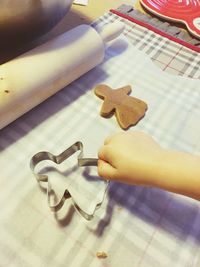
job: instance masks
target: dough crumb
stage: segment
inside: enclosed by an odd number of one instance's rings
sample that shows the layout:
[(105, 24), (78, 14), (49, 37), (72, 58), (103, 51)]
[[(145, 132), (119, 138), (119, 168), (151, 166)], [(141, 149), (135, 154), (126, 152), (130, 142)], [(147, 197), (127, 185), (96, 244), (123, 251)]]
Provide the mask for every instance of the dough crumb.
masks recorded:
[(103, 259), (108, 257), (107, 253), (106, 253), (102, 251), (101, 252), (97, 252), (96, 255), (97, 257)]

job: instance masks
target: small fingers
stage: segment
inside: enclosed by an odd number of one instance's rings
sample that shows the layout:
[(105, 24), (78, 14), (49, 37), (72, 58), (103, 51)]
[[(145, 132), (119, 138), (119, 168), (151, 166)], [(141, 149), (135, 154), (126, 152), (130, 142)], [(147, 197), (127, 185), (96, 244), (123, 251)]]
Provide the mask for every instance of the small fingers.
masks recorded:
[(99, 149), (98, 154), (98, 158), (104, 161), (110, 162), (109, 161), (109, 156), (107, 146), (103, 146)]
[(99, 176), (104, 178), (110, 180), (114, 179), (116, 173), (116, 169), (113, 167), (108, 163), (107, 162), (100, 159), (98, 161), (98, 174)]

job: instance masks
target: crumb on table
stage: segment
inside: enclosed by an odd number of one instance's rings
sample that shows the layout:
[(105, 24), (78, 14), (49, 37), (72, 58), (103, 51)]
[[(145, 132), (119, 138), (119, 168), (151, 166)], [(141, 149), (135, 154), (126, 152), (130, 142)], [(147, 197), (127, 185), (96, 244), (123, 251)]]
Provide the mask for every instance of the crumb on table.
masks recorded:
[(96, 253), (96, 255), (98, 258), (102, 258), (103, 259), (108, 257), (107, 253), (103, 252), (104, 251), (100, 251)]

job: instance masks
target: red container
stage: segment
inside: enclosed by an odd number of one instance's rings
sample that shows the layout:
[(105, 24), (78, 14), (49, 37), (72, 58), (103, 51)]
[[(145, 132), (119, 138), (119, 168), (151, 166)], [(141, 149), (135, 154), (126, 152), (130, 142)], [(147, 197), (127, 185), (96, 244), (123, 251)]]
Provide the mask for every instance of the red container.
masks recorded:
[(188, 30), (191, 34), (195, 35), (195, 37), (200, 38), (200, 0), (140, 0), (142, 5), (149, 11), (154, 14), (164, 19), (182, 23), (185, 24)]

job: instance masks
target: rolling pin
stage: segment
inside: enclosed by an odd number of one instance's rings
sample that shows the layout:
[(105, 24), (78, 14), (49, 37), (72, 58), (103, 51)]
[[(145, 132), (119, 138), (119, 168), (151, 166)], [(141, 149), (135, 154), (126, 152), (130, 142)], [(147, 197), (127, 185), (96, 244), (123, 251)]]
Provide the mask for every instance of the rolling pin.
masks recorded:
[(108, 24), (98, 31), (88, 25), (81, 25), (69, 31), (64, 33), (45, 43), (35, 48), (4, 64), (0, 65), (0, 129), (6, 126), (10, 123), (66, 86), (96, 66), (103, 61), (105, 53), (105, 44), (119, 36), (122, 32), (124, 28), (123, 24), (119, 22), (114, 22), (116, 23)]

